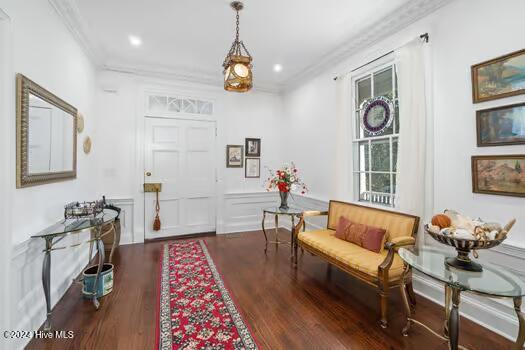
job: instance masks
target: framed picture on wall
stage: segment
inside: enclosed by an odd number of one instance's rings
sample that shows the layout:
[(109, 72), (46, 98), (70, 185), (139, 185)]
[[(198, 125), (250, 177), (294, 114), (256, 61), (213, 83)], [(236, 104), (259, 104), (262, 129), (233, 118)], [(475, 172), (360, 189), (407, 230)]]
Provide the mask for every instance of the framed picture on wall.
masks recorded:
[(473, 102), (475, 103), (507, 97), (516, 95), (525, 94), (525, 49), (524, 49), (488, 61), (477, 64), (471, 67), (473, 95)]
[(229, 168), (242, 168), (243, 166), (244, 155), (243, 152), (243, 146), (241, 145), (227, 145), (226, 152), (226, 167)]
[(261, 140), (257, 138), (246, 138), (245, 140), (245, 144), (246, 156), (249, 157), (260, 157), (261, 153)]
[(472, 168), (472, 187), (474, 193), (479, 193), (499, 195), (514, 196), (525, 197), (525, 155), (496, 155), (494, 156), (472, 156), (471, 162)]
[(490, 146), (511, 145), (525, 144), (525, 103), (516, 104), (476, 111), (477, 141), (478, 147)]
[(245, 177), (248, 178), (260, 178), (260, 158), (246, 158)]

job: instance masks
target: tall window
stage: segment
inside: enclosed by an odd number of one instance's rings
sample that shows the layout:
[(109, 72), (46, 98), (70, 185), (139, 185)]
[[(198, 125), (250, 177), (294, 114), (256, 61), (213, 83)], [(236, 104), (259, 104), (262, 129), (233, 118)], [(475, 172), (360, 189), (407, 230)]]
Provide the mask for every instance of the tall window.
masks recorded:
[[(394, 64), (382, 66), (358, 77), (354, 81), (355, 93), (354, 108), (355, 128), (356, 134), (353, 142), (354, 152), (354, 183), (357, 190), (359, 201), (388, 206), (394, 206), (396, 175), (397, 151), (398, 147), (399, 129), (397, 81)], [(372, 135), (362, 129), (360, 118), (360, 107), (363, 101), (376, 96), (384, 96), (392, 100), (395, 107), (395, 117), (391, 125), (378, 135)]]

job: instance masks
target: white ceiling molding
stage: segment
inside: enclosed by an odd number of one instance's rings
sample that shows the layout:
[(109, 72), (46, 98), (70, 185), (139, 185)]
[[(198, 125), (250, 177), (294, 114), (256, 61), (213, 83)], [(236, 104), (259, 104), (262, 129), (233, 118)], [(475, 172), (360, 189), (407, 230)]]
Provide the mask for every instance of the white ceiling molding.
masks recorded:
[(454, 0), (411, 0), (400, 8), (349, 38), (330, 53), (324, 55), (322, 59), (316, 61), (311, 65), (286, 81), (286, 87), (297, 85), (313, 77), (334, 66), (357, 53), (388, 37), (449, 3)]
[[(202, 70), (198, 70), (193, 67), (187, 67), (177, 66), (179, 67), (155, 65), (155, 66), (144, 64), (121, 64), (111, 62), (100, 66), (100, 68), (105, 70), (155, 78), (168, 79), (172, 79), (178, 81), (183, 81), (200, 84), (215, 86), (219, 88), (222, 88), (223, 77), (220, 71), (213, 72)], [(262, 82), (258, 82), (253, 89), (255, 91), (279, 94), (284, 86), (275, 84), (271, 84)]]
[(87, 34), (89, 31), (89, 25), (83, 20), (75, 1), (71, 0), (48, 0), (59, 16), (65, 25), (88, 56), (98, 68), (104, 61), (106, 57), (106, 54), (103, 48)]

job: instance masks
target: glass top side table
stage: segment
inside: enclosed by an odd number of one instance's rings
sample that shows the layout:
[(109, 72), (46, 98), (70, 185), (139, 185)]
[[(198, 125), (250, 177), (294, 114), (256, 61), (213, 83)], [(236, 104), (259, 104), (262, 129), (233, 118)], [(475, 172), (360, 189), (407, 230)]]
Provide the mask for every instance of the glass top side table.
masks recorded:
[[(61, 249), (79, 246), (85, 243), (96, 244), (99, 259), (97, 273), (94, 284), (94, 289), (91, 294), (94, 307), (98, 309), (100, 305), (96, 295), (97, 282), (103, 267), (105, 257), (104, 246), (101, 238), (107, 233), (102, 232), (102, 227), (106, 224), (113, 223), (118, 214), (114, 211), (110, 210), (104, 210), (103, 212), (91, 217), (72, 219), (65, 219), (51, 226), (36, 234), (31, 236), (31, 238), (41, 238), (45, 240), (45, 246), (42, 273), (42, 281), (46, 303), (47, 315), (43, 330), (47, 331), (51, 329), (51, 310), (50, 287), (51, 251)], [(90, 239), (87, 241), (67, 246), (55, 246), (67, 236), (73, 234), (78, 234), (87, 229), (91, 229), (92, 233)], [(91, 248), (90, 250), (90, 260), (91, 258)], [(114, 227), (113, 234), (115, 234)]]
[(519, 277), (501, 267), (483, 264), (483, 272), (471, 272), (450, 267), (445, 264), (445, 259), (455, 254), (436, 248), (399, 248), (399, 255), (405, 263), (405, 267), (402, 279), (401, 293), (403, 297), (405, 309), (407, 313), (407, 323), (403, 331), (403, 335), (407, 335), (412, 323), (418, 324), (430, 330), (427, 326), (412, 318), (411, 308), (404, 287), (405, 281), (412, 268), (419, 271), (428, 276), (443, 283), (445, 287), (445, 318), (443, 335), (430, 331), (444, 340), (449, 340), (450, 349), (455, 350), (462, 347), (458, 345), (459, 335), (459, 308), (461, 292), (470, 292), (484, 296), (502, 298), (513, 298), (514, 308), (519, 321), (519, 331), (517, 339), (512, 349), (522, 349), (525, 342), (525, 317), (521, 309), (522, 299), (525, 294), (525, 282)]
[[(291, 205), (288, 209), (283, 209), (278, 206), (263, 209), (262, 229), (265, 239), (265, 254), (267, 250), (268, 243), (281, 244), (290, 244), (292, 253), (293, 253), (293, 229), (295, 225), (295, 219), (300, 218), (305, 209), (295, 206)], [(289, 216), (291, 219), (292, 227), (290, 231), (291, 233), (290, 238), (290, 242), (280, 241), (279, 242), (278, 233), (279, 215)], [(274, 233), (275, 233), (273, 241), (269, 241), (266, 230), (265, 226), (266, 214), (274, 215), (275, 227)]]

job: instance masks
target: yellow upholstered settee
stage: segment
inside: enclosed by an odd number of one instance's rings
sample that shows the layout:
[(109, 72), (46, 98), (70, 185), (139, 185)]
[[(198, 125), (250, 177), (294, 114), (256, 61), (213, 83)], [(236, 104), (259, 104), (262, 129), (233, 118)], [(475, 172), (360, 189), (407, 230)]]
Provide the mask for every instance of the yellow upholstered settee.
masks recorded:
[[(297, 249), (300, 247), (336, 266), (345, 272), (379, 289), (381, 316), (380, 322), (382, 327), (387, 328), (387, 305), (389, 289), (401, 285), (401, 277), (403, 273), (404, 265), (397, 253), (398, 247), (414, 245), (419, 222), (419, 217), (382, 209), (335, 201), (330, 201), (328, 212), (304, 212), (302, 218), (294, 228), (294, 263), (297, 264)], [(386, 229), (384, 249), (378, 253), (365, 249), (360, 246), (335, 237), (335, 231), (339, 220), (342, 216), (353, 222)], [(327, 229), (301, 232), (304, 225), (305, 216), (328, 215)], [(410, 302), (415, 306), (415, 299), (410, 276), (408, 274), (406, 286)]]

